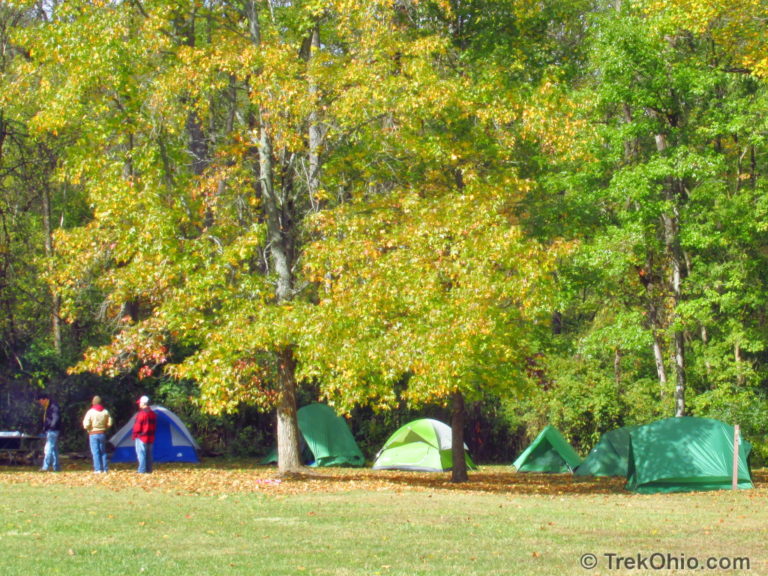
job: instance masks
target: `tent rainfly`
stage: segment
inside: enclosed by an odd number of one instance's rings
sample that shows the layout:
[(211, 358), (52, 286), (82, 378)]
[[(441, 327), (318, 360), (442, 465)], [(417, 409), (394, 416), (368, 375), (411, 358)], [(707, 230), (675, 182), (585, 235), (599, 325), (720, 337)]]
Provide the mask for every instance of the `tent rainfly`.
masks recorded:
[[(734, 450), (734, 427), (714, 419), (691, 417), (675, 417), (658, 421), (635, 429), (630, 432), (627, 484), (627, 489), (641, 493), (659, 493), (730, 489), (732, 485)], [(748, 461), (751, 444), (741, 439), (738, 443), (738, 476), (737, 485), (739, 489), (753, 488)]]
[(314, 457), (314, 465), (322, 467), (329, 466), (364, 466), (365, 460), (348, 426), (347, 422), (330, 407), (324, 404), (315, 403), (301, 408), (297, 413), (298, 425), (305, 442)]
[(624, 427), (604, 433), (599, 441), (592, 449), (585, 459), (574, 472), (575, 475), (584, 476), (606, 476), (627, 477), (630, 433), (636, 427)]
[[(200, 462), (197, 455), (198, 445), (185, 425), (178, 416), (168, 409), (161, 406), (151, 406), (157, 417), (157, 426), (153, 454), (153, 460), (160, 463), (169, 462)], [(135, 443), (131, 436), (136, 416), (135, 415), (108, 440), (116, 447), (111, 459), (112, 463), (136, 462)]]
[[(393, 433), (385, 443), (377, 455), (373, 466), (374, 470), (404, 470), (438, 472), (451, 470), (453, 465), (452, 448), (452, 432), (450, 427), (444, 423), (433, 419), (419, 419), (406, 424)], [(468, 469), (476, 469), (465, 444), (465, 459)]]
[(558, 430), (548, 424), (537, 437), (515, 461), (513, 465), (518, 472), (530, 472), (563, 473), (571, 472), (581, 464), (581, 458), (561, 434)]
[[(345, 420), (330, 407), (324, 404), (315, 403), (301, 408), (297, 411), (298, 426), (303, 440), (302, 457), (308, 465), (320, 467), (341, 466), (362, 467), (365, 463), (365, 459), (354, 438)], [(277, 451), (273, 449), (262, 461), (262, 463), (277, 463)]]

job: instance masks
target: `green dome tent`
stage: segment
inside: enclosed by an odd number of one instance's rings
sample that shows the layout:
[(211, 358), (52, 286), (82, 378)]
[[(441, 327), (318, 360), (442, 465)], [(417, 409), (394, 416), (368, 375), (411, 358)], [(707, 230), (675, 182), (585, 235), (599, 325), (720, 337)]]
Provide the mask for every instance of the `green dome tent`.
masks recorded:
[[(365, 459), (356, 442), (345, 420), (327, 405), (316, 403), (302, 407), (297, 412), (297, 417), (299, 429), (305, 444), (302, 454), (305, 460), (312, 466), (322, 467), (337, 466), (346, 466), (359, 467), (365, 465)], [(262, 460), (263, 463), (277, 463), (277, 454), (274, 449), (269, 455)]]
[(610, 476), (627, 477), (628, 467), (630, 432), (636, 427), (624, 427), (605, 433), (583, 461), (574, 472), (575, 475), (584, 476)]
[[(714, 419), (690, 417), (677, 417), (658, 421), (632, 430), (630, 436), (627, 484), (627, 489), (641, 493), (656, 493), (730, 489), (732, 485), (734, 445), (734, 427)], [(738, 448), (738, 489), (747, 489), (753, 487), (747, 458), (752, 447), (748, 441), (740, 440)]]
[[(377, 455), (373, 468), (377, 470), (391, 469), (400, 470), (429, 471), (448, 471), (452, 469), (452, 432), (449, 426), (439, 421), (431, 419), (419, 419), (404, 425), (391, 435)], [(476, 468), (469, 455), (465, 444), (465, 459), (468, 469)]]
[(558, 473), (572, 472), (581, 463), (581, 459), (557, 429), (548, 425), (515, 461), (513, 465), (518, 472), (535, 472)]

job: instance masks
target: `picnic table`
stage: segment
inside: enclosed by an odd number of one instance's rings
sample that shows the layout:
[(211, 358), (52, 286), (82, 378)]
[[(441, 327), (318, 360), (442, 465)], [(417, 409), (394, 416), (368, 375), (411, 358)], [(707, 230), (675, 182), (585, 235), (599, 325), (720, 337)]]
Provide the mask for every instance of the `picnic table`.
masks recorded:
[(10, 463), (15, 463), (18, 457), (23, 456), (26, 458), (34, 458), (41, 449), (41, 444), (45, 437), (44, 435), (37, 435), (29, 434), (18, 431), (0, 431), (0, 453), (5, 453)]

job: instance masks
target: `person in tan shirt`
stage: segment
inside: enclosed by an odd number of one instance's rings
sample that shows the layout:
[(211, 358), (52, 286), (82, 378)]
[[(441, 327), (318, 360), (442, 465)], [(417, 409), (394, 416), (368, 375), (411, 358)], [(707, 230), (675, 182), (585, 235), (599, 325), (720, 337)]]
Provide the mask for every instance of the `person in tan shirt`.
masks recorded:
[(89, 435), (89, 442), (93, 460), (94, 469), (95, 473), (106, 473), (108, 469), (108, 459), (106, 443), (106, 433), (113, 423), (110, 413), (103, 407), (101, 398), (98, 396), (94, 396), (91, 407), (87, 412), (83, 420), (83, 426)]

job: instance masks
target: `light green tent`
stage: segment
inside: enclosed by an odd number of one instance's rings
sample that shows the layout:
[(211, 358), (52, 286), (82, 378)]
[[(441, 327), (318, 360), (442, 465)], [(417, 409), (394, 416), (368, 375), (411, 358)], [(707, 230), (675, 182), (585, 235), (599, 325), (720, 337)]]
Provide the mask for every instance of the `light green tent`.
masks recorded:
[(599, 441), (584, 460), (573, 473), (580, 476), (610, 476), (627, 477), (630, 433), (636, 427), (624, 427), (604, 433)]
[[(447, 471), (452, 469), (453, 462), (452, 453), (452, 432), (449, 426), (439, 421), (431, 419), (419, 419), (403, 426), (391, 435), (377, 455), (373, 468), (379, 470), (388, 469), (426, 471)], [(469, 455), (465, 444), (465, 459), (468, 469), (476, 468)]]
[[(630, 431), (630, 439), (627, 489), (642, 493), (679, 492), (706, 490), (730, 489), (732, 484), (734, 445), (734, 427), (713, 419), (689, 417), (663, 419)], [(748, 462), (751, 446), (747, 441), (741, 440), (738, 447), (738, 489), (753, 488)]]
[[(346, 466), (359, 467), (364, 465), (365, 460), (345, 420), (336, 414), (334, 410), (326, 405), (317, 403), (302, 407), (297, 412), (298, 426), (305, 444), (302, 454), (304, 458), (310, 465), (319, 467), (340, 466)], [(277, 463), (277, 454), (274, 450), (261, 462), (266, 463)]]
[(581, 462), (581, 458), (564, 438), (558, 430), (551, 426), (547, 426), (528, 447), (515, 461), (513, 465), (518, 472), (535, 472), (558, 473), (572, 472)]

